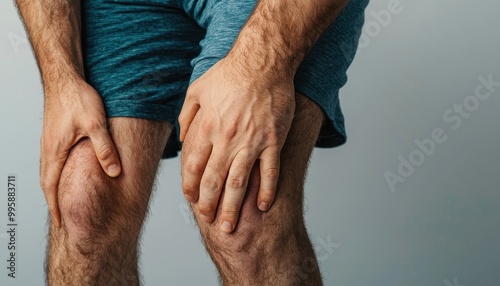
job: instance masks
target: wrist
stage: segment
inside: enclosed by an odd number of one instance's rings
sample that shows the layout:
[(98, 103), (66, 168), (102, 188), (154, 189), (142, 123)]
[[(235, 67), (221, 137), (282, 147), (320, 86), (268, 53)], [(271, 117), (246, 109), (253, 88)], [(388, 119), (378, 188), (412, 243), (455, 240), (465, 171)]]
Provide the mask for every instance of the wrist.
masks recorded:
[(234, 45), (224, 60), (227, 62), (234, 74), (238, 76), (239, 84), (247, 84), (254, 87), (275, 85), (281, 82), (292, 81), (294, 77), (299, 65), (302, 60), (301, 56), (288, 49), (287, 45), (282, 44), (282, 41), (278, 35), (257, 29), (254, 29), (251, 24), (247, 24), (247, 26), (243, 29)]
[(292, 0), (288, 1), (280, 0), (260, 0), (253, 13), (245, 24), (227, 57), (240, 66), (241, 71), (256, 76), (273, 79), (293, 79), (300, 64), (309, 50), (323, 32), (348, 2), (347, 0), (334, 0), (304, 1)]
[(228, 80), (244, 89), (261, 90), (266, 90), (270, 87), (273, 87), (293, 82), (294, 75), (289, 71), (281, 69), (275, 65), (267, 64), (258, 60), (254, 60), (248, 53), (242, 54), (235, 52), (229, 54), (221, 60), (222, 68)]
[(44, 94), (45, 98), (57, 96), (66, 93), (65, 90), (78, 90), (83, 86), (87, 84), (83, 75), (77, 72), (68, 71), (67, 73), (63, 73), (59, 72), (57, 77), (53, 76), (47, 79), (42, 76)]
[(263, 30), (259, 23), (251, 23), (249, 22), (241, 32), (233, 47), (226, 57), (232, 62), (243, 72), (251, 73), (263, 77), (268, 78), (293, 79), (300, 63), (303, 59), (305, 53), (293, 48), (282, 35), (280, 31)]

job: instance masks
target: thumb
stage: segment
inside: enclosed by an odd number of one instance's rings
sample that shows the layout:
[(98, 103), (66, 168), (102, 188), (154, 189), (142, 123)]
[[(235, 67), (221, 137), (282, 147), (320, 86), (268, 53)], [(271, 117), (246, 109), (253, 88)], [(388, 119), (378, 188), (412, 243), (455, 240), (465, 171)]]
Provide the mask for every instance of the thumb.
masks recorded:
[(89, 136), (91, 141), (98, 160), (101, 166), (107, 175), (111, 177), (117, 177), (121, 172), (121, 165), (118, 153), (113, 142), (106, 129), (102, 128)]

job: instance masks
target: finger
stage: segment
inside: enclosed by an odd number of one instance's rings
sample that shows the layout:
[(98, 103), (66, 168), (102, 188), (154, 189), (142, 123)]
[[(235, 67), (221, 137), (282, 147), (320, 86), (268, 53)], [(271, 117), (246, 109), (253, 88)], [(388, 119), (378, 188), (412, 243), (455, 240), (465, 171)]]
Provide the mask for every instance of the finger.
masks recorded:
[(198, 200), (201, 179), (212, 150), (212, 145), (209, 141), (203, 140), (197, 140), (198, 136), (198, 132), (195, 136), (188, 136), (188, 140), (182, 145), (181, 160), (182, 190), (187, 201), (193, 203)]
[(186, 200), (192, 203), (196, 202), (198, 199), (201, 179), (212, 150), (212, 146), (211, 142), (202, 137), (204, 133), (200, 129), (200, 120), (201, 112), (198, 112), (195, 116), (190, 129), (191, 131), (186, 134), (186, 140), (182, 146), (181, 160), (182, 189)]
[(228, 153), (224, 150), (220, 148), (216, 149), (214, 148), (207, 164), (200, 182), (200, 189), (198, 203), (198, 209), (202, 219), (206, 222), (212, 222), (218, 205), (222, 187), (226, 178), (232, 158), (227, 156)]
[(52, 221), (57, 227), (61, 227), (61, 222), (60, 211), (58, 205), (58, 187), (60, 176), (68, 155), (68, 151), (57, 153), (58, 147), (47, 147), (42, 149), (42, 159), (40, 176), (41, 174), (41, 184), (45, 199), (47, 202)]
[(112, 177), (116, 177), (120, 174), (121, 170), (121, 166), (119, 156), (114, 144), (106, 128), (103, 127), (88, 135), (91, 141), (98, 160), (101, 166), (108, 176)]
[(192, 97), (186, 97), (186, 99), (184, 103), (178, 118), (180, 129), (180, 142), (184, 142), (187, 132), (189, 129), (192, 122), (193, 121), (196, 114), (200, 108), (200, 105), (196, 102), (195, 101), (190, 99)]
[(261, 211), (267, 211), (270, 207), (274, 200), (275, 195), (279, 177), (280, 159), (280, 150), (277, 148), (268, 147), (261, 153), (260, 157), (260, 162), (261, 182), (257, 199), (257, 203), (258, 207)]
[(222, 202), (220, 218), (222, 232), (230, 233), (234, 230), (237, 224), (242, 204), (247, 190), (248, 182), (252, 168), (255, 163), (257, 156), (246, 151), (240, 151), (236, 156), (231, 166), (226, 180), (224, 192), (223, 202)]
[(44, 193), (44, 195), (48, 205), (50, 216), (51, 214), (52, 220), (52, 221), (56, 227), (60, 227), (61, 225), (61, 218), (58, 203), (57, 194), (57, 190), (52, 189)]

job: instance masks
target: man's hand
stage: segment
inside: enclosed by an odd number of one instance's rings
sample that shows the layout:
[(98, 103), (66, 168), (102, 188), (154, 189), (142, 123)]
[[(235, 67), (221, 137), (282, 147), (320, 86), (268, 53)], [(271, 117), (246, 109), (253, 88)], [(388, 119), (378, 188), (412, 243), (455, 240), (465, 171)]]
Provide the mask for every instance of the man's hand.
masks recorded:
[[(234, 66), (231, 58), (227, 57), (216, 64), (189, 87), (184, 105), (179, 118), (181, 129), (181, 139), (184, 143), (182, 153), (182, 167), (183, 189), (186, 199), (190, 202), (197, 202), (202, 219), (207, 222), (212, 222), (219, 203), (222, 189), (224, 193), (220, 216), (222, 230), (228, 233), (233, 231), (237, 223), (241, 206), (245, 195), (251, 169), (259, 159), (261, 179), (257, 202), (258, 208), (262, 211), (267, 211), (271, 205), (275, 195), (280, 163), (280, 153), (291, 125), (295, 108), (295, 98), (292, 78), (280, 81), (261, 80), (257, 77), (252, 78), (244, 77), (240, 67)], [(195, 119), (197, 124), (190, 125)]]
[(219, 203), (219, 198), (224, 188), (224, 195), (220, 217), (222, 230), (232, 233), (238, 220), (240, 208), (245, 194), (250, 171), (258, 158), (260, 162), (261, 182), (256, 205), (263, 211), (268, 210), (275, 196), (280, 164), (279, 156), (292, 122), (295, 108), (295, 98), (293, 80), (298, 67), (306, 54), (326, 28), (330, 25), (349, 0), (326, 0), (310, 1), (288, 0), (260, 0), (256, 8), (241, 31), (228, 55), (214, 66), (190, 86), (179, 119), (181, 130), (180, 140), (185, 141), (182, 154), (183, 190), (188, 201), (197, 203), (203, 221), (212, 222)]
[(80, 31), (80, 0), (15, 0), (29, 35), (30, 39), (41, 74), (44, 90), (45, 99), (43, 128), (41, 140), (41, 152), (40, 181), (54, 224), (60, 227), (61, 221), (57, 198), (57, 190), (61, 173), (71, 147), (84, 137), (89, 137), (94, 147), (97, 157), (105, 172), (112, 177), (118, 176), (122, 170), (116, 149), (107, 131), (105, 114), (102, 100), (95, 90), (85, 82), (83, 68)]
[(56, 226), (60, 226), (61, 220), (58, 205), (57, 192), (60, 176), (70, 150), (79, 140), (85, 137), (89, 137), (93, 145), (97, 157), (103, 169), (110, 177), (117, 177), (121, 171), (120, 161), (114, 144), (108, 133), (105, 114), (102, 100), (96, 91), (82, 79), (73, 81), (69, 84), (64, 85), (56, 90), (46, 91), (46, 95), (42, 137), (41, 138), (41, 153), (40, 180), (50, 213)]

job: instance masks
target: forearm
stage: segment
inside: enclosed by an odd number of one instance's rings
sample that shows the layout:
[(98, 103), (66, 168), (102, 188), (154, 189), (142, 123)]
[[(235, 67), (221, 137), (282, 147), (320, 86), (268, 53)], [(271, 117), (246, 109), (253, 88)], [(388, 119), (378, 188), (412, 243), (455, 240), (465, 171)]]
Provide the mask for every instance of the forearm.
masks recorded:
[(82, 79), (84, 76), (82, 60), (80, 29), (80, 0), (16, 0), (17, 5), (27, 30), (41, 74), (42, 80), (46, 94), (51, 90), (60, 88), (63, 85), (75, 79)]
[(262, 75), (293, 76), (306, 54), (324, 31), (330, 25), (345, 6), (349, 0), (260, 0), (255, 10), (243, 28), (228, 56), (238, 59), (243, 70), (253, 73)]

